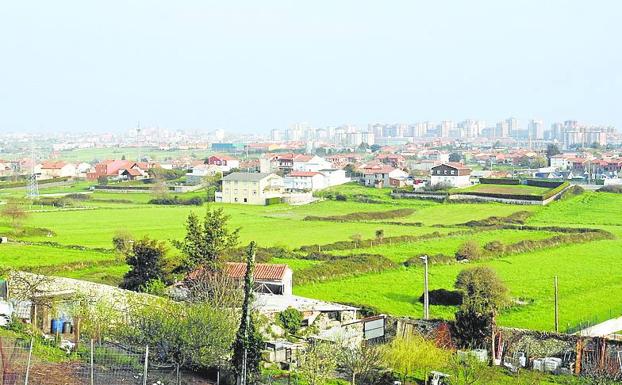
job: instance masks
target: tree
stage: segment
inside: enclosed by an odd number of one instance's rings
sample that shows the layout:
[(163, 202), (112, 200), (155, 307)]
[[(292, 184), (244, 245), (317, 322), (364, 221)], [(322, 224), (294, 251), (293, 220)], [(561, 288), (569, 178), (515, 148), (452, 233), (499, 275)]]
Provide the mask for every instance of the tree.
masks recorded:
[(466, 269), (461, 271), (456, 278), (455, 287), (463, 293), (463, 299), (462, 308), (469, 309), (482, 313), (487, 313), (496, 312), (506, 306), (509, 302), (508, 291), (505, 285), (498, 276), (495, 271), (488, 267), (482, 266)]
[(281, 325), (289, 334), (294, 335), (298, 332), (302, 324), (303, 318), (303, 314), (298, 310), (292, 307), (288, 307), (287, 309), (283, 311), (278, 314), (278, 320)]
[(470, 240), (463, 243), (456, 252), (455, 256), (457, 260), (477, 260), (481, 258), (481, 249), (478, 243), (474, 241)]
[(362, 235), (359, 233), (358, 233), (351, 235), (350, 238), (355, 244), (355, 248), (358, 248), (360, 243), (362, 240)]
[(437, 347), (434, 342), (426, 339), (422, 336), (418, 334), (396, 337), (390, 344), (386, 346), (383, 356), (383, 361), (388, 367), (401, 376), (404, 383), (406, 382), (407, 378), (417, 372), (423, 372), (426, 383), (429, 372), (434, 369), (445, 367), (450, 357), (450, 352)]
[(370, 150), (373, 152), (378, 152), (381, 148), (381, 146), (377, 144), (374, 144), (370, 146)]
[(345, 173), (346, 171), (346, 176), (349, 177), (353, 177), (356, 173), (356, 169), (355, 165), (350, 163), (351, 164), (347, 164), (344, 168)]
[(337, 367), (340, 372), (349, 378), (352, 385), (356, 385), (357, 379), (361, 377), (369, 377), (377, 371), (382, 358), (382, 350), (376, 346), (364, 344), (352, 347), (350, 344), (341, 344), (337, 359), (338, 363)]
[(493, 334), (496, 313), (509, 303), (508, 291), (506, 287), (494, 271), (488, 267), (479, 266), (474, 268), (467, 269), (460, 272), (455, 283), (455, 287), (462, 292), (463, 302), (455, 316), (455, 334), (462, 346), (471, 348), (484, 347)]
[(451, 152), (453, 153), (449, 154), (449, 161), (452, 162), (460, 162), (462, 158), (462, 156), (460, 153), (456, 152)]
[(384, 230), (382, 229), (377, 229), (375, 232), (375, 236), (378, 243), (382, 243), (384, 238)]
[(117, 231), (112, 240), (113, 248), (116, 253), (123, 255), (125, 255), (131, 250), (132, 244), (134, 241), (133, 236), (129, 232), (120, 230), (121, 231)]
[(549, 166), (551, 163), (551, 158), (555, 155), (561, 154), (561, 152), (556, 144), (550, 144), (547, 146), (546, 155), (548, 162)]
[(1, 216), (8, 218), (11, 222), (11, 225), (15, 228), (20, 227), (23, 221), (28, 218), (29, 214), (22, 206), (15, 202), (8, 202), (4, 206), (0, 212)]
[(230, 308), (223, 308), (208, 302), (180, 303), (161, 298), (151, 299), (146, 303), (142, 299), (140, 304), (131, 304), (127, 318), (132, 320), (124, 326), (118, 333), (118, 339), (129, 344), (140, 346), (148, 345), (152, 353), (149, 358), (156, 361), (176, 364), (190, 369), (201, 370), (220, 366), (229, 357), (231, 345), (234, 339), (237, 320), (237, 312)]
[(202, 224), (194, 213), (190, 213), (187, 219), (186, 226), (186, 234), (184, 240), (180, 241), (174, 241), (173, 244), (184, 253), (184, 258), (179, 268), (180, 272), (190, 272), (200, 267), (210, 272), (220, 271), (225, 253), (233, 248), (237, 245), (239, 236), (239, 228), (232, 231), (228, 229), (228, 225), (229, 216), (225, 215), (222, 208), (212, 210), (208, 208)]
[(100, 175), (99, 177), (98, 175), (97, 181), (98, 185), (105, 186), (109, 183), (108, 177), (104, 175)]
[(164, 179), (159, 178), (155, 178), (155, 182), (151, 188), (151, 192), (155, 199), (164, 199), (168, 197), (169, 195), (169, 189)]
[(260, 372), (261, 351), (263, 348), (263, 342), (261, 336), (256, 327), (255, 318), (251, 310), (253, 299), (255, 256), (255, 251), (256, 245), (254, 241), (248, 245), (247, 254), (246, 269), (244, 283), (244, 299), (242, 307), (242, 312), (240, 324), (233, 346), (233, 354), (232, 361), (234, 372), (238, 378), (237, 385), (245, 385), (249, 383), (254, 383)]
[(300, 364), (297, 373), (307, 385), (325, 385), (329, 379), (331, 379), (336, 368), (337, 358), (335, 348), (326, 342), (314, 341), (309, 345), (300, 359)]
[(133, 243), (131, 248), (126, 255), (126, 263), (130, 266), (130, 270), (125, 274), (121, 287), (128, 290), (138, 291), (142, 291), (148, 283), (154, 280), (166, 281), (166, 257), (167, 249), (164, 242), (150, 239), (146, 237)]

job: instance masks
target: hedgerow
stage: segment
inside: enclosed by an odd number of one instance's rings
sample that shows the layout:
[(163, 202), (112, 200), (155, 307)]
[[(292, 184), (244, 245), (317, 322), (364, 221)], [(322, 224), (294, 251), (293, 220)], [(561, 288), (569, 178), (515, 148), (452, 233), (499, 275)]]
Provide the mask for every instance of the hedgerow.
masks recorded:
[(380, 272), (398, 267), (398, 265), (384, 256), (372, 254), (362, 254), (345, 257), (338, 257), (328, 263), (323, 263), (300, 271), (294, 276), (295, 284), (299, 285), (314, 282), (319, 282), (358, 275), (367, 273)]
[(338, 222), (361, 221), (367, 220), (388, 219), (399, 218), (408, 216), (414, 213), (415, 210), (408, 208), (401, 209), (377, 212), (356, 212), (343, 215), (327, 216), (317, 216), (309, 215), (304, 218), (305, 221), (327, 221)]

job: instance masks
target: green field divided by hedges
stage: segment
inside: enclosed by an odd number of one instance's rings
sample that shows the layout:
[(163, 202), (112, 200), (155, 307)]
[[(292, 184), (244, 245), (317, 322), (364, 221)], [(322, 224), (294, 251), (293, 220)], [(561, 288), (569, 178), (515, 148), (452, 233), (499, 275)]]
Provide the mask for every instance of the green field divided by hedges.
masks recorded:
[[(560, 233), (534, 227), (587, 227), (609, 231), (618, 238), (576, 243), (499, 256), (479, 262), (431, 265), (431, 287), (451, 289), (457, 272), (472, 264), (483, 264), (493, 267), (507, 283), (513, 297), (524, 299), (526, 304), (501, 313), (500, 320), (505, 325), (551, 330), (552, 278), (558, 274), (560, 282), (562, 325), (574, 325), (589, 318), (605, 318), (614, 312), (622, 313), (620, 296), (611, 295), (622, 288), (620, 251), (622, 247), (622, 195), (606, 193), (587, 193), (552, 203), (548, 206), (522, 206), (493, 203), (444, 203), (390, 198), (390, 189), (372, 189), (349, 184), (321, 192), (326, 200), (303, 206), (274, 205), (268, 206), (229, 205), (209, 203), (212, 207), (222, 207), (231, 217), (231, 227), (241, 227), (241, 246), (255, 239), (263, 247), (273, 246), (282, 247), (292, 255), (272, 259), (271, 263), (288, 263), (298, 275), (321, 275), (321, 279), (309, 279), (309, 283), (295, 286), (295, 293), (319, 299), (359, 304), (397, 315), (420, 316), (421, 307), (417, 300), (422, 288), (422, 272), (419, 266), (403, 267), (402, 262), (423, 253), (453, 255), (464, 241), (473, 240), (483, 247), (488, 242), (499, 241), (504, 244), (551, 239)], [(93, 248), (110, 249), (112, 236), (119, 231), (128, 231), (138, 237), (146, 235), (163, 240), (179, 239), (184, 235), (184, 220), (191, 210), (202, 216), (203, 207), (157, 206), (146, 203), (153, 197), (148, 193), (123, 193), (93, 192), (89, 200), (81, 202), (88, 210), (64, 210), (46, 207), (44, 211), (32, 212), (24, 225), (30, 228), (45, 228), (53, 230), (53, 235), (26, 236), (20, 240), (38, 243), (0, 245), (0, 265), (29, 269), (40, 267), (71, 277), (109, 283), (117, 282), (128, 269), (111, 253), (98, 251)], [(370, 247), (325, 251), (330, 256), (347, 259), (352, 255), (378, 255), (392, 264), (377, 264), (374, 272), (365, 271), (357, 264), (343, 263), (349, 275), (331, 277), (332, 271), (323, 267), (332, 262), (305, 259), (307, 253), (299, 250), (300, 246), (350, 242), (354, 234), (376, 243), (376, 232), (382, 229), (384, 240)], [(515, 225), (525, 224), (533, 229), (468, 227), (465, 223), (484, 221), (491, 217), (507, 217), (518, 212), (526, 212)], [(82, 184), (44, 189), (53, 192), (84, 192), (89, 186)], [(455, 308), (434, 306), (432, 310), (434, 316), (451, 317)], [(0, 235), (14, 230), (0, 219)], [(385, 242), (400, 237), (419, 237), (416, 241)], [(307, 216), (334, 217), (338, 220), (304, 220)], [(1, 200), (24, 192), (8, 191), (0, 194)], [(66, 245), (83, 245), (85, 250), (68, 249)], [(346, 196), (346, 201), (334, 200), (337, 193)], [(37, 242), (56, 242), (57, 246), (42, 244)], [(179, 253), (171, 247), (172, 257)], [(391, 219), (373, 219), (387, 216)], [(356, 213), (379, 213), (362, 215)]]

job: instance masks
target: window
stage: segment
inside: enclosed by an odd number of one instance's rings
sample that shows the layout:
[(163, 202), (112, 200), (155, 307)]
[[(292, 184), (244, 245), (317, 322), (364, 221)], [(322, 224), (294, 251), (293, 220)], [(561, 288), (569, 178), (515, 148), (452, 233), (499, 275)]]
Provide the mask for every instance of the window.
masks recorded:
[(234, 202), (238, 202), (238, 198), (236, 196), (234, 199)]
[(454, 171), (453, 169), (451, 172), (452, 175), (455, 175), (456, 173), (455, 169)]
[(244, 198), (243, 201), (245, 203), (247, 203), (248, 202), (247, 198)]

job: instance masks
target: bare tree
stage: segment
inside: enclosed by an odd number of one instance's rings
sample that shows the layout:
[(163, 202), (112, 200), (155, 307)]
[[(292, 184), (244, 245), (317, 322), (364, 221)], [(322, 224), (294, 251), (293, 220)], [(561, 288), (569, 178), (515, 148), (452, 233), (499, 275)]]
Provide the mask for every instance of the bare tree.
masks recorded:
[(368, 375), (377, 370), (382, 358), (382, 351), (376, 346), (365, 344), (353, 347), (349, 344), (341, 344), (341, 348), (338, 355), (338, 370), (349, 378), (352, 385), (356, 385), (356, 382), (359, 377)]
[(29, 214), (24, 208), (23, 206), (15, 202), (10, 202), (5, 205), (0, 212), (0, 215), (7, 218), (11, 221), (11, 225), (15, 228), (21, 227), (23, 221), (28, 218)]

